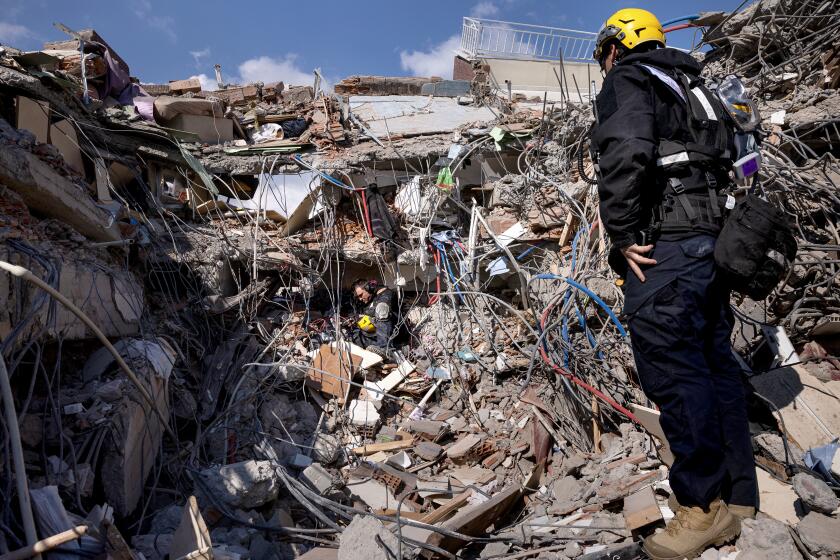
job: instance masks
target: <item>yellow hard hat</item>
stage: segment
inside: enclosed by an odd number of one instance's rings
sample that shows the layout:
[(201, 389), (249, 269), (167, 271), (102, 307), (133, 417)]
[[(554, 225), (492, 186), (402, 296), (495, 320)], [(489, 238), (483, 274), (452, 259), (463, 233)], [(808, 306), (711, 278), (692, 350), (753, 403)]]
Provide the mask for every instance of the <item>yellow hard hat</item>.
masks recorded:
[(377, 331), (375, 325), (371, 319), (368, 315), (364, 315), (359, 318), (357, 325), (361, 330), (370, 333)]
[(632, 49), (643, 43), (654, 41), (664, 47), (666, 43), (665, 35), (662, 26), (656, 16), (647, 10), (635, 8), (626, 8), (616, 12), (606, 20), (597, 37), (593, 56), (594, 60), (600, 60), (604, 46), (609, 40), (614, 39), (628, 49)]

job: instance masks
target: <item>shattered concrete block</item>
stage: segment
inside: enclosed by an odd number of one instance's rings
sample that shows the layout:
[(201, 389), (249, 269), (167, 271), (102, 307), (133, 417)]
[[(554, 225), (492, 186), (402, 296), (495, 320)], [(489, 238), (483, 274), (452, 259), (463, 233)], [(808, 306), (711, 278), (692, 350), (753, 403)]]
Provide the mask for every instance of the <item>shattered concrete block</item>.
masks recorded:
[(297, 468), (305, 468), (312, 464), (313, 460), (305, 454), (297, 453), (292, 457), (290, 462), (290, 466)]
[[(278, 481), (274, 466), (271, 461), (257, 461), (252, 460), (218, 467), (212, 467), (202, 471), (199, 475), (215, 499), (224, 501), (229, 506), (238, 508), (251, 509), (262, 505), (276, 499), (279, 491)], [(199, 493), (204, 494), (198, 487)]]
[(488, 543), (480, 553), (480, 558), (491, 558), (499, 556), (504, 556), (509, 552), (510, 548), (510, 544), (502, 542), (494, 542)]
[(798, 473), (793, 478), (793, 488), (796, 493), (809, 508), (815, 511), (823, 513), (830, 514), (840, 507), (840, 500), (825, 482), (815, 477), (805, 473)]
[(345, 453), (344, 449), (339, 440), (335, 435), (323, 433), (319, 433), (317, 436), (313, 445), (312, 456), (315, 461), (327, 465), (339, 462), (343, 458)]
[(738, 556), (739, 560), (744, 559), (755, 560), (767, 558), (771, 556), (776, 560), (801, 560), (802, 556), (799, 552), (787, 526), (783, 522), (761, 514), (755, 519), (743, 519), (741, 534), (737, 541), (736, 546), (740, 552)]
[(152, 534), (164, 534), (173, 533), (178, 527), (180, 523), (183, 510), (183, 505), (172, 504), (157, 512), (153, 518), (150, 530)]
[(811, 512), (804, 518), (800, 522), (796, 528), (802, 541), (811, 552), (816, 555), (827, 555), (831, 557), (840, 553), (840, 519), (831, 517), (815, 512)]
[(46, 163), (30, 152), (16, 147), (5, 146), (0, 152), (0, 182), (20, 194), (29, 207), (51, 217), (56, 218), (70, 225), (80, 233), (97, 241), (115, 241), (121, 239), (118, 226), (107, 212), (96, 205), (93, 199), (77, 185), (61, 175)]
[(249, 549), (251, 560), (285, 560), (296, 556), (288, 543), (268, 541), (263, 535), (257, 535), (252, 536)]
[(413, 450), (417, 456), (426, 461), (431, 461), (437, 459), (444, 449), (439, 445), (431, 442), (420, 441)]
[[(368, 560), (392, 560), (398, 557), (400, 545), (396, 536), (385, 528), (381, 521), (372, 517), (357, 515), (344, 530), (340, 537), (340, 545), (338, 551), (338, 560), (357, 560), (361, 558)], [(402, 546), (405, 553), (408, 547)]]
[(136, 535), (131, 540), (131, 545), (137, 552), (142, 554), (148, 560), (164, 560), (168, 554), (171, 547), (172, 539), (172, 535), (152, 534)]
[(300, 476), (303, 481), (322, 495), (324, 495), (329, 492), (333, 485), (333, 481), (332, 477), (328, 471), (318, 463), (314, 463), (302, 471)]
[(574, 501), (586, 484), (572, 476), (566, 476), (554, 482), (552, 489), (554, 498), (560, 501)]
[[(100, 480), (109, 503), (120, 516), (128, 515), (136, 508), (144, 491), (144, 484), (150, 474), (160, 450), (164, 428), (158, 416), (152, 412), (148, 404), (137, 395), (134, 388), (126, 391), (122, 400), (114, 405), (115, 411), (111, 424), (113, 437), (107, 449), (107, 453), (100, 469)], [(144, 379), (146, 387), (164, 417), (169, 416), (169, 404), (165, 381), (157, 376), (145, 374)]]

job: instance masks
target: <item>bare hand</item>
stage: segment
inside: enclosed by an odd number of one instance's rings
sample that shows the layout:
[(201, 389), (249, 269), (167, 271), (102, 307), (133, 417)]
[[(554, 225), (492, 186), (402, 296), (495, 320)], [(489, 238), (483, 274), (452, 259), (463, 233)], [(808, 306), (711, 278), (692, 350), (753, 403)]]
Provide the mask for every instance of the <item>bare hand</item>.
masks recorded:
[(653, 249), (654, 245), (641, 246), (634, 244), (621, 249), (622, 254), (627, 261), (630, 268), (641, 282), (645, 282), (646, 278), (639, 265), (653, 265), (657, 264), (657, 260), (643, 256)]

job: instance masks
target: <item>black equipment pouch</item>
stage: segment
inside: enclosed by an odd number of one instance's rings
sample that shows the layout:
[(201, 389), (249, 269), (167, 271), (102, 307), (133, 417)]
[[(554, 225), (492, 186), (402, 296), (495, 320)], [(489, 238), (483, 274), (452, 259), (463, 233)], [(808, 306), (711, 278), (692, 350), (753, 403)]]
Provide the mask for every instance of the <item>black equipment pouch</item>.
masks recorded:
[(785, 276), (797, 252), (797, 246), (791, 222), (781, 210), (769, 202), (749, 193), (744, 200), (735, 206), (725, 221), (715, 247), (715, 261), (728, 286), (735, 292), (746, 295), (758, 302), (766, 298)]

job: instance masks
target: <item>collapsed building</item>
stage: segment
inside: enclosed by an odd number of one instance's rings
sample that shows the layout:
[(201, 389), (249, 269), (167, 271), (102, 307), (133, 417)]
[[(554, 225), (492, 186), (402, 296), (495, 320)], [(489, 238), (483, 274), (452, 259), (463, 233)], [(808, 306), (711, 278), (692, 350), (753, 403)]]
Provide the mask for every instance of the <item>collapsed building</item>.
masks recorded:
[[(0, 283), (4, 427), (0, 455), (0, 551), (4, 558), (92, 556), (127, 558), (453, 558), (632, 558), (641, 554), (637, 542), (673, 515), (667, 504), (670, 449), (637, 380), (621, 313), (622, 293), (609, 266), (587, 137), (600, 76), (588, 59), (594, 35), (466, 19), (453, 79), (352, 76), (325, 93), (316, 72), (313, 85), (225, 84), (206, 92), (196, 79), (149, 85), (131, 77), (129, 65), (94, 30), (76, 32), (33, 53), (0, 46)], [(760, 517), (746, 521), (738, 543), (704, 553), (703, 558), (829, 558), (840, 553), (837, 438), (840, 434), (838, 234), (840, 19), (835, 1), (762, 0), (736, 13), (705, 13), (692, 20), (709, 49), (698, 53), (709, 76), (741, 75), (760, 104), (764, 130), (762, 182), (768, 197), (793, 219), (800, 251), (784, 282), (763, 302), (736, 295), (731, 302), (738, 321), (732, 341), (750, 390), (750, 416), (761, 495)], [(350, 334), (358, 314), (350, 288), (356, 278), (374, 279), (395, 291), (401, 340), (386, 357), (355, 345)], [(517, 62), (556, 81), (515, 78)]]

